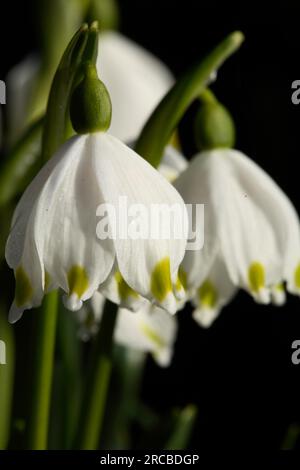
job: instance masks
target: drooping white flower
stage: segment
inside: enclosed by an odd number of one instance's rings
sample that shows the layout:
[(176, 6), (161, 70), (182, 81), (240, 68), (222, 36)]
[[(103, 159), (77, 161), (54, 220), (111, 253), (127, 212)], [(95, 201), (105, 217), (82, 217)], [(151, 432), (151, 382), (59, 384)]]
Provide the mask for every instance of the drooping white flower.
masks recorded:
[[(136, 139), (150, 115), (157, 105), (173, 84), (173, 77), (165, 65), (145, 49), (119, 33), (111, 31), (107, 31), (100, 35), (99, 44), (99, 53), (97, 61), (98, 71), (107, 87), (111, 97), (113, 110), (112, 122), (109, 132), (126, 142)], [(127, 114), (130, 109), (130, 116)]]
[[(170, 315), (162, 309), (153, 305), (149, 302), (146, 302), (141, 309), (135, 313), (123, 308), (119, 308), (114, 334), (114, 338), (116, 343), (127, 347), (131, 349), (151, 353), (156, 362), (163, 367), (168, 366), (172, 358), (174, 345), (177, 333), (177, 323), (176, 316)], [(91, 309), (85, 306), (77, 313), (80, 326), (79, 333), (81, 339), (86, 340), (96, 334), (101, 324), (105, 297), (96, 291), (91, 300)]]
[[(130, 306), (129, 298), (144, 297), (174, 313), (176, 309), (176, 297), (182, 297), (182, 288), (178, 280), (178, 267), (184, 255), (186, 239), (164, 239), (121, 237), (99, 239), (96, 233), (97, 223), (96, 211), (100, 204), (108, 204), (117, 209), (121, 197), (125, 197), (129, 206), (139, 203), (148, 210), (153, 204), (176, 205), (180, 210), (180, 217), (186, 220), (184, 203), (175, 189), (149, 164), (116, 138), (103, 132), (74, 136), (65, 143), (44, 167), (26, 190), (15, 211), (12, 228), (6, 247), (6, 258), (9, 266), (15, 270), (16, 284), (16, 297), (10, 312), (10, 321), (16, 321), (24, 310), (40, 304), (45, 291), (59, 287), (65, 291), (66, 305), (72, 310), (80, 309), (83, 301), (90, 298), (96, 290), (102, 288), (111, 276), (117, 277), (120, 299)], [(174, 230), (173, 224), (184, 223), (175, 217), (169, 219), (171, 234)], [(108, 213), (108, 234), (113, 221)], [(121, 233), (122, 225), (121, 221), (119, 227)]]
[(279, 306), (285, 301), (284, 282), (289, 292), (300, 295), (300, 228), (298, 216), (291, 202), (274, 181), (260, 167), (239, 151), (228, 149), (215, 149), (202, 152), (193, 159), (189, 166), (179, 177), (174, 184), (186, 203), (204, 204), (204, 246), (202, 250), (194, 251), (187, 251), (182, 266), (189, 294), (196, 306), (195, 317), (202, 325), (207, 326), (215, 319), (220, 310), (232, 297), (238, 288), (244, 288), (257, 302), (266, 303), (272, 301)]

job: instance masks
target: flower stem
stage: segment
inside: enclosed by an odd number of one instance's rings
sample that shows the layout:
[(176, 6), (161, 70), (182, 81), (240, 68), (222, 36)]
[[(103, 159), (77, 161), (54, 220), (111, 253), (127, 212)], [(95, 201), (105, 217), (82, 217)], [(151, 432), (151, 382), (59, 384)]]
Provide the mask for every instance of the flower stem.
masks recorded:
[(179, 79), (155, 109), (145, 125), (135, 146), (135, 150), (156, 168), (160, 164), (164, 149), (185, 113), (194, 100), (198, 99), (205, 89), (212, 76), (224, 62), (228, 58), (239, 48), (245, 38), (241, 32), (237, 31), (232, 33), (228, 36), (220, 43), (198, 64), (193, 67)]
[(58, 304), (58, 291), (53, 291), (46, 296), (43, 303), (42, 308), (37, 317), (37, 331), (35, 348), (34, 352), (33, 377), (33, 381), (31, 393), (30, 413), (27, 428), (27, 448), (31, 450), (44, 450), (47, 448), (48, 428), (52, 378), (53, 372), (53, 362)]
[(90, 360), (85, 393), (83, 399), (76, 443), (76, 448), (84, 450), (96, 450), (100, 439), (106, 405), (108, 388), (109, 386), (112, 368), (113, 336), (114, 329), (117, 317), (118, 306), (107, 300), (105, 305), (100, 329), (95, 342), (91, 360)]

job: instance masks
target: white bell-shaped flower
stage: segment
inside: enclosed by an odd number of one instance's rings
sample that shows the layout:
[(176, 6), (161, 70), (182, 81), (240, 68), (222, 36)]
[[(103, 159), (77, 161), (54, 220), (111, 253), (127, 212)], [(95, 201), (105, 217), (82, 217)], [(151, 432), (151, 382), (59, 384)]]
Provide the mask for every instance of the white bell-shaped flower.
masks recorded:
[[(182, 298), (184, 291), (178, 277), (178, 267), (184, 256), (187, 234), (187, 213), (182, 199), (174, 187), (147, 162), (115, 137), (104, 132), (109, 127), (111, 110), (106, 88), (98, 79), (92, 66), (87, 64), (85, 77), (74, 92), (71, 104), (71, 117), (75, 130), (81, 134), (72, 138), (63, 145), (43, 168), (26, 190), (15, 211), (12, 228), (6, 247), (6, 258), (9, 266), (15, 270), (16, 284), (16, 295), (10, 314), (10, 321), (16, 321), (24, 310), (40, 304), (45, 291), (59, 287), (66, 293), (65, 302), (69, 309), (76, 310), (99, 289), (105, 292), (112, 277), (117, 280), (119, 300), (129, 308), (136, 303), (136, 297), (141, 296), (173, 313), (176, 311), (176, 298)], [(161, 207), (165, 208), (163, 217), (152, 218)], [(94, 103), (87, 115), (88, 103)]]
[(283, 286), (285, 282), (289, 292), (300, 295), (300, 228), (298, 216), (291, 202), (278, 186), (263, 169), (239, 151), (222, 148), (200, 152), (192, 161), (189, 166), (179, 177), (174, 184), (186, 203), (195, 204), (204, 204), (204, 248), (196, 251), (187, 251), (182, 266), (189, 293), (196, 306), (195, 317), (203, 326), (209, 326), (216, 317), (223, 305), (229, 302), (237, 288), (242, 288), (249, 292), (257, 302), (266, 303), (271, 301), (280, 306), (285, 298)]
[[(97, 237), (97, 208), (102, 204), (117, 208), (121, 197), (126, 197), (128, 205), (141, 204), (150, 212), (152, 203), (180, 207), (182, 217), (186, 216), (184, 204), (176, 190), (148, 163), (114, 137), (104, 133), (71, 137), (44, 167), (25, 192), (19, 203), (14, 215), (12, 230), (7, 243), (6, 258), (9, 266), (15, 270), (17, 284), (15, 301), (10, 314), (11, 321), (17, 320), (24, 310), (40, 304), (45, 290), (51, 287), (61, 287), (68, 295), (67, 304), (70, 309), (80, 309), (83, 300), (88, 299), (109, 278), (116, 263), (121, 294), (125, 300), (130, 296), (141, 295), (173, 312), (176, 303), (173, 291), (177, 295), (177, 271), (185, 250), (185, 239), (157, 239), (109, 238), (101, 240)], [(174, 224), (183, 222), (175, 217)]]

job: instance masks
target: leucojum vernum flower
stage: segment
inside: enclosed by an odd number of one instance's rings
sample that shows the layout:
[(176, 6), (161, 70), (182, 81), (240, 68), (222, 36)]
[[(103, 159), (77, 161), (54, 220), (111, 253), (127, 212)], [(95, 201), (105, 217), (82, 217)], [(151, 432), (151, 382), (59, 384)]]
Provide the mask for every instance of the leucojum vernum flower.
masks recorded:
[(265, 304), (272, 302), (277, 306), (285, 302), (285, 286), (290, 293), (300, 295), (300, 231), (299, 218), (294, 207), (286, 195), (264, 170), (242, 153), (231, 148), (234, 141), (234, 124), (228, 111), (208, 92), (196, 123), (196, 135), (203, 150), (193, 158), (187, 169), (183, 171), (174, 183), (186, 203), (203, 203), (205, 207), (205, 240), (203, 250), (187, 251), (182, 264), (182, 270), (185, 274), (186, 286), (195, 306), (194, 317), (203, 326), (210, 326), (223, 306), (227, 304), (239, 288), (245, 289), (257, 302)]
[[(118, 438), (125, 439), (124, 448), (130, 447), (127, 440), (132, 420), (139, 421), (140, 428), (154, 429), (148, 423), (154, 418), (137, 397), (144, 359), (150, 354), (158, 366), (168, 367), (171, 363), (180, 329), (179, 315), (188, 315), (186, 304), (192, 303), (194, 320), (202, 327), (209, 327), (240, 289), (246, 290), (257, 303), (283, 305), (287, 292), (300, 295), (300, 227), (298, 214), (291, 201), (272, 178), (257, 163), (235, 148), (235, 128), (232, 117), (209, 89), (222, 63), (243, 43), (243, 33), (234, 32), (218, 45), (207, 58), (176, 81), (167, 67), (133, 41), (114, 31), (99, 31), (97, 22), (82, 25), (69, 43), (58, 66), (55, 61), (64, 49), (49, 19), (49, 39), (44, 44), (48, 57), (31, 58), (12, 70), (8, 77), (9, 106), (5, 124), (8, 131), (4, 145), (11, 150), (12, 163), (7, 163), (5, 177), (14, 174), (10, 181), (18, 181), (15, 191), (9, 191), (0, 198), (0, 207), (12, 202), (22, 189), (21, 176), (26, 176), (26, 165), (46, 150), (46, 160), (21, 197), (15, 209), (5, 251), (6, 260), (15, 277), (15, 294), (8, 316), (11, 323), (18, 321), (26, 310), (42, 306), (30, 318), (36, 327), (33, 376), (28, 415), (24, 419), (28, 448), (47, 449), (50, 408), (62, 407), (50, 401), (56, 375), (65, 375), (62, 394), (64, 399), (80, 382), (71, 415), (69, 407), (65, 410), (62, 448), (98, 449), (107, 416), (111, 428), (118, 422)], [(199, 152), (189, 160), (183, 156), (185, 146), (180, 143), (180, 121), (193, 102), (201, 102), (195, 121), (195, 139)], [(95, 0), (77, 2), (75, 8), (66, 0), (60, 3), (61, 12), (73, 12), (74, 16), (60, 15), (61, 38), (68, 36), (65, 20), (71, 29), (97, 9)], [(195, 416), (194, 410), (191, 415), (181, 414), (177, 422), (181, 432), (190, 426)], [(174, 435), (182, 448), (187, 445), (187, 437), (180, 434), (176, 427)], [(9, 431), (2, 433), (0, 420), (0, 446), (7, 447)], [(55, 369), (56, 331), (59, 335), (59, 366)], [(204, 217), (199, 220), (192, 209), (202, 206)], [(116, 4), (109, 0), (103, 8), (113, 12)], [(189, 244), (191, 234), (204, 244)], [(85, 368), (84, 347), (88, 352), (88, 372)], [(57, 13), (51, 2), (46, 2), (50, 12)], [(114, 385), (111, 374), (120, 388), (110, 392)], [(85, 346), (78, 339), (92, 342)], [(49, 136), (56, 140), (51, 148)], [(22, 168), (17, 166), (23, 154)], [(6, 328), (11, 328), (5, 314)], [(55, 126), (53, 116), (60, 118)], [(5, 330), (0, 314), (1, 330)]]
[[(18, 320), (25, 309), (40, 305), (45, 292), (60, 287), (65, 293), (65, 305), (72, 310), (76, 310), (98, 290), (106, 292), (114, 291), (127, 307), (136, 303), (141, 296), (174, 313), (176, 309), (176, 298), (181, 299), (184, 291), (178, 276), (178, 267), (184, 255), (187, 234), (181, 238), (155, 239), (107, 238), (101, 241), (96, 235), (96, 213), (100, 204), (108, 204), (117, 208), (120, 196), (126, 196), (129, 204), (138, 203), (150, 208), (151, 204), (162, 204), (177, 205), (179, 216), (168, 220), (173, 226), (184, 225), (187, 217), (183, 201), (177, 191), (149, 164), (116, 138), (106, 133), (111, 120), (111, 106), (108, 93), (103, 83), (98, 79), (95, 67), (88, 63), (85, 72), (85, 77), (74, 92), (71, 105), (71, 115), (74, 128), (79, 134), (65, 143), (39, 173), (25, 192), (18, 205), (14, 215), (12, 228), (6, 247), (6, 258), (9, 266), (15, 270), (16, 284), (16, 293), (9, 317), (12, 322)], [(86, 117), (85, 101), (88, 97), (93, 104)]]

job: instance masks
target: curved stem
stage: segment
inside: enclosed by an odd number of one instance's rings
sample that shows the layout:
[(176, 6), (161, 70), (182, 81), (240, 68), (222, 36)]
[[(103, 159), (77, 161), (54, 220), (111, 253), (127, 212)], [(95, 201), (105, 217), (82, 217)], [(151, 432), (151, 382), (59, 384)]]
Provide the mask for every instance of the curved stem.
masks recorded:
[(27, 428), (27, 448), (31, 450), (44, 450), (47, 448), (48, 428), (52, 378), (53, 372), (53, 360), (55, 344), (56, 322), (57, 322), (58, 292), (54, 291), (46, 296), (43, 303), (42, 311), (38, 313), (37, 322), (36, 341), (34, 353), (33, 376), (33, 380), (31, 392), (31, 401), (29, 411), (29, 418)]
[(195, 99), (198, 99), (201, 94), (208, 85), (210, 78), (229, 56), (235, 52), (240, 46), (243, 41), (244, 37), (242, 33), (237, 31), (231, 34), (226, 38), (202, 61), (181, 77), (163, 99), (153, 113), (146, 124), (135, 146), (136, 151), (155, 167), (159, 165), (164, 149), (187, 109)]
[(117, 316), (118, 306), (106, 300), (100, 329), (96, 339), (92, 353), (92, 358), (90, 359), (85, 392), (83, 397), (82, 406), (75, 448), (85, 450), (96, 450), (99, 442), (102, 429), (109, 385), (111, 376), (112, 364), (113, 340), (113, 334)]

